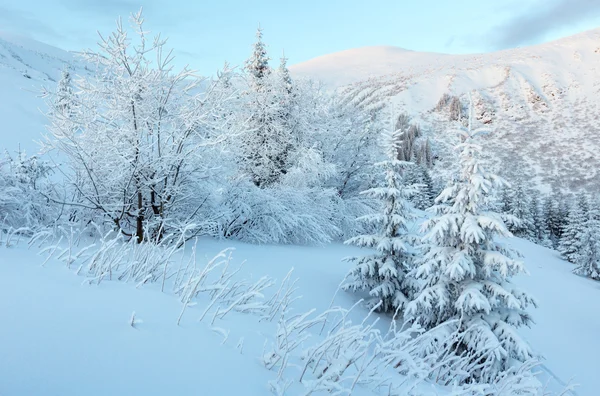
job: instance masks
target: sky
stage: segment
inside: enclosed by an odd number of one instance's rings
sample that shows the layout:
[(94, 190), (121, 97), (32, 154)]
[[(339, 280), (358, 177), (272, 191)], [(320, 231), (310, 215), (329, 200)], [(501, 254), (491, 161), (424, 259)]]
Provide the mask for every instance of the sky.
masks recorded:
[(227, 61), (233, 65), (241, 65), (250, 54), (257, 26), (261, 26), (270, 56), (276, 65), (284, 50), (289, 64), (299, 63), (326, 54), (358, 47), (378, 45), (396, 46), (411, 50), (450, 53), (476, 53), (541, 43), (594, 28), (600, 27), (600, 0), (417, 0), (300, 0), (289, 2), (281, 0), (28, 0), (0, 0), (0, 29), (23, 35), (66, 50), (80, 50), (94, 47), (98, 40), (98, 33), (107, 34), (112, 31), (119, 15), (125, 22), (129, 14), (143, 7), (147, 30), (169, 38), (169, 44), (174, 50), (177, 66), (189, 65), (203, 75), (213, 75)]

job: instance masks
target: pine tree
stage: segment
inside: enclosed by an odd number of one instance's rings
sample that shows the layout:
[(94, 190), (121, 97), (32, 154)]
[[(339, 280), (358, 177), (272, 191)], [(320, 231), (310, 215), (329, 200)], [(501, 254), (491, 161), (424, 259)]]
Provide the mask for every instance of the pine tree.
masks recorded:
[(548, 230), (547, 223), (544, 210), (540, 206), (540, 202), (537, 194), (532, 194), (530, 202), (530, 207), (529, 211), (531, 215), (535, 241), (543, 246), (548, 247), (552, 247), (552, 243), (550, 237), (550, 231)]
[(290, 76), (289, 70), (287, 67), (287, 59), (283, 53), (280, 59), (280, 65), (278, 70), (281, 82), (281, 85), (284, 91), (291, 95), (292, 93), (292, 89), (293, 85), (292, 80)]
[(554, 190), (551, 194), (546, 196), (543, 206), (543, 211), (549, 233), (553, 248), (557, 249), (562, 235), (565, 222), (568, 211), (564, 197), (560, 190)]
[(488, 205), (494, 190), (501, 185), (501, 180), (486, 171), (479, 160), (481, 148), (473, 140), (479, 132), (471, 130), (472, 115), (467, 129), (460, 132), (464, 141), (455, 148), (459, 152), (460, 174), (456, 180), (451, 181), (436, 200), (438, 204), (433, 207), (435, 216), (425, 222), (423, 242), (427, 247), (425, 255), (412, 274), (424, 283), (412, 302), (407, 305), (406, 318), (423, 326), (441, 332), (440, 340), (450, 333), (460, 333), (449, 349), (472, 363), (471, 379), (489, 380), (508, 367), (512, 360), (525, 361), (533, 356), (531, 349), (516, 331), (518, 327), (531, 324), (532, 320), (526, 309), (530, 304), (535, 305), (534, 299), (511, 285), (510, 278), (526, 271), (523, 263), (516, 259), (517, 254), (499, 242), (497, 237), (510, 236), (500, 214), (488, 211)]
[(577, 266), (574, 270), (575, 273), (596, 280), (600, 280), (600, 222), (594, 216), (590, 216), (587, 223), (585, 230), (583, 230), (581, 237), (581, 242), (582, 246), (580, 252), (575, 261)]
[(405, 185), (414, 187), (415, 191), (411, 199), (411, 201), (417, 209), (424, 210), (432, 206), (434, 202), (433, 182), (429, 173), (424, 165), (415, 165), (406, 169), (404, 176)]
[(507, 214), (508, 214), (512, 213), (513, 209), (513, 195), (511, 189), (506, 184), (501, 190), (501, 205), (500, 209), (502, 213)]
[(262, 30), (259, 25), (256, 34), (257, 40), (254, 45), (252, 54), (245, 64), (245, 70), (251, 78), (251, 84), (255, 90), (259, 91), (264, 90), (266, 78), (270, 75), (271, 71), (268, 63), (270, 59), (267, 54), (266, 48), (262, 40), (263, 36)]
[(354, 257), (347, 260), (356, 266), (348, 273), (351, 280), (342, 287), (346, 290), (360, 291), (368, 291), (372, 298), (369, 302), (371, 308), (382, 302), (378, 309), (384, 312), (402, 311), (410, 299), (412, 291), (415, 287), (414, 280), (406, 278), (406, 274), (412, 267), (413, 254), (411, 247), (414, 239), (408, 232), (408, 225), (414, 218), (413, 211), (408, 201), (413, 191), (405, 185), (401, 173), (413, 165), (405, 161), (400, 161), (396, 159), (399, 140), (398, 133), (394, 132), (384, 134), (387, 160), (377, 165), (383, 168), (385, 175), (385, 184), (380, 187), (371, 188), (362, 193), (367, 196), (382, 202), (382, 213), (375, 213), (365, 216), (360, 219), (376, 227), (378, 233), (371, 235), (361, 235), (348, 240), (345, 244), (352, 244), (362, 247), (373, 248), (377, 251), (374, 254), (362, 257)]
[(512, 195), (512, 201), (510, 211), (511, 214), (519, 220), (518, 222), (509, 226), (509, 230), (516, 236), (534, 241), (535, 239), (533, 227), (533, 222), (531, 218), (530, 207), (526, 194), (522, 185), (523, 184), (518, 183)]
[(586, 227), (587, 220), (586, 215), (583, 211), (585, 209), (578, 201), (574, 201), (565, 222), (560, 239), (558, 249), (564, 259), (572, 263), (576, 263), (581, 252), (582, 248), (582, 237)]
[(291, 139), (289, 104), (289, 96), (287, 89), (281, 89), (282, 81), (278, 75), (273, 75), (268, 64), (269, 59), (262, 38), (262, 31), (259, 27), (257, 31), (257, 38), (252, 55), (246, 62), (245, 70), (249, 78), (249, 86), (243, 95), (246, 99), (246, 111), (243, 118), (247, 125), (247, 129), (240, 143), (240, 160), (242, 169), (256, 186), (260, 188), (266, 188), (277, 184), (286, 173), (289, 167), (289, 159)]
[(56, 97), (54, 105), (54, 109), (58, 112), (65, 117), (70, 118), (74, 112), (74, 107), (75, 105), (72, 79), (69, 71), (66, 67), (62, 72), (61, 77), (57, 85)]

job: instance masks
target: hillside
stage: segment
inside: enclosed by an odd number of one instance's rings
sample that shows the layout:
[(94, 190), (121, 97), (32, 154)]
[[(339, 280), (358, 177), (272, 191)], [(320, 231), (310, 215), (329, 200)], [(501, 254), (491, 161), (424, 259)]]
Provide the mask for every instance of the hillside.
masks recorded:
[(17, 36), (4, 32), (0, 32), (0, 104), (0, 117), (2, 124), (0, 131), (0, 150), (8, 150), (11, 154), (20, 147), (30, 154), (37, 152), (38, 146), (33, 140), (39, 140), (43, 131), (46, 120), (44, 114), (46, 107), (44, 101), (40, 96), (43, 86), (54, 87), (64, 68), (68, 68), (79, 73), (85, 73), (84, 65), (80, 62), (70, 53), (27, 38)]
[[(447, 136), (443, 133), (451, 126), (446, 106), (436, 107), (444, 94), (460, 96), (464, 108), (469, 103), (465, 93), (471, 92), (475, 105), (475, 117), (495, 131), (489, 138), (486, 150), (497, 171), (512, 180), (522, 177), (544, 190), (554, 184), (573, 190), (583, 187), (592, 192), (600, 189), (600, 158), (597, 154), (600, 148), (600, 98), (600, 28), (546, 44), (485, 54), (467, 55), (451, 55), (413, 52), (391, 47), (367, 47), (327, 55), (293, 66), (291, 70), (295, 76), (318, 78), (332, 88), (343, 89), (367, 106), (377, 106), (383, 103), (395, 113), (406, 112), (415, 118), (431, 134), (443, 142)], [(448, 168), (443, 161), (441, 168)], [(442, 153), (445, 147), (437, 147)]]

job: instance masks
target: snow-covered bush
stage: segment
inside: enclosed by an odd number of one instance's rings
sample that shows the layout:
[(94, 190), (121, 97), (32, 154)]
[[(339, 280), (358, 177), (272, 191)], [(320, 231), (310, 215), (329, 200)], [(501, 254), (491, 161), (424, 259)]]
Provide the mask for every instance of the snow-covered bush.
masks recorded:
[(19, 151), (14, 158), (7, 153), (0, 157), (0, 232), (19, 229), (34, 229), (53, 221), (58, 214), (58, 210), (48, 205), (48, 200), (43, 196), (48, 193), (50, 188), (46, 178), (52, 171), (52, 166), (35, 156), (29, 158), (24, 152)]

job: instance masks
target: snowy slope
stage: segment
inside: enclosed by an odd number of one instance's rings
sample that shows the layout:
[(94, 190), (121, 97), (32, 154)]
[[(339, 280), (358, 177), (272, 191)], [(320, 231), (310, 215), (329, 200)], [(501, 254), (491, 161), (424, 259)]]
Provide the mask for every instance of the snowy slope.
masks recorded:
[(589, 396), (597, 395), (600, 388), (600, 379), (598, 375), (600, 348), (598, 337), (600, 330), (600, 316), (590, 313), (600, 300), (600, 283), (575, 275), (571, 272), (574, 266), (560, 258), (557, 252), (515, 237), (510, 243), (523, 254), (530, 276), (519, 278), (514, 282), (535, 296), (540, 306), (532, 312), (536, 324), (530, 329), (521, 330), (531, 344), (533, 348), (544, 356), (547, 373), (553, 375), (566, 382), (572, 379), (572, 383), (580, 385), (575, 389), (576, 395)]
[(2, 123), (0, 129), (0, 150), (16, 151), (20, 147), (30, 154), (36, 153), (39, 147), (33, 142), (39, 139), (44, 130), (46, 105), (40, 97), (42, 87), (54, 87), (62, 71), (65, 66), (78, 73), (85, 72), (83, 65), (67, 52), (27, 38), (17, 36), (4, 32), (0, 32), (0, 119)]
[[(202, 301), (195, 307), (190, 307), (179, 326), (175, 323), (181, 311), (181, 303), (170, 292), (160, 292), (160, 285), (152, 284), (138, 287), (133, 283), (111, 281), (90, 285), (53, 258), (43, 265), (45, 258), (23, 244), (10, 248), (0, 247), (0, 311), (5, 325), (0, 327), (0, 394), (4, 396), (37, 395), (119, 395), (123, 394), (158, 395), (271, 395), (268, 382), (277, 378), (277, 370), (267, 370), (259, 359), (266, 345), (265, 340), (273, 341), (275, 323), (258, 321), (259, 317), (235, 312), (212, 325), (209, 320), (197, 321), (205, 307)], [(233, 243), (236, 249), (233, 267), (247, 260), (237, 279), (256, 279), (266, 275), (282, 280), (293, 266), (301, 298), (294, 305), (294, 315), (314, 308), (319, 312), (327, 309), (348, 265), (340, 260), (345, 256), (357, 253), (358, 249), (341, 245), (334, 245), (327, 248), (262, 246)], [(204, 238), (200, 243), (197, 255), (199, 265), (232, 243)], [(356, 302), (354, 295), (341, 293), (334, 302), (348, 308)], [(360, 323), (368, 311), (359, 307), (351, 315), (353, 322)], [(437, 387), (422, 383), (423, 395), (433, 395)], [(305, 394), (305, 390), (296, 383), (286, 395)], [(360, 396), (373, 394), (370, 390), (359, 386), (353, 394)], [(133, 311), (141, 322), (133, 328), (129, 323)], [(298, 373), (288, 373), (296, 380)], [(314, 338), (318, 330), (311, 330)]]
[(488, 152), (496, 169), (512, 180), (524, 174), (527, 180), (532, 179), (543, 189), (560, 180), (560, 186), (574, 190), (583, 186), (594, 192), (600, 187), (600, 133), (600, 28), (546, 44), (485, 54), (467, 55), (451, 55), (413, 52), (391, 47), (367, 47), (327, 55), (290, 67), (295, 76), (318, 78), (333, 88), (342, 87), (367, 106), (375, 106), (382, 103), (393, 106), (393, 113), (406, 112), (417, 118), (430, 133), (442, 136), (449, 125), (448, 114), (433, 110), (444, 93), (463, 96), (463, 104), (467, 104), (465, 93), (472, 92), (476, 108), (476, 116), (495, 130), (488, 143)]
[[(197, 322), (204, 306), (191, 307), (179, 327), (175, 323), (182, 307), (177, 298), (153, 284), (137, 288), (134, 283), (104, 282), (99, 285), (82, 284), (83, 278), (52, 259), (42, 267), (45, 259), (23, 245), (11, 248), (0, 247), (0, 311), (5, 325), (0, 326), (0, 395), (104, 395), (108, 394), (183, 395), (259, 395), (270, 394), (267, 383), (276, 378), (276, 371), (267, 371), (259, 360), (265, 340), (273, 337), (273, 323), (260, 323), (253, 315), (235, 314), (210, 326), (207, 321)], [(594, 396), (600, 385), (600, 378), (597, 374), (597, 357), (600, 353), (600, 344), (597, 340), (600, 318), (589, 314), (590, 304), (600, 298), (600, 284), (570, 274), (571, 264), (558, 259), (555, 252), (521, 240), (511, 240), (511, 244), (523, 252), (531, 276), (518, 279), (517, 283), (531, 291), (541, 306), (532, 312), (537, 325), (524, 333), (535, 349), (547, 358), (541, 377), (551, 391), (557, 391), (572, 378), (581, 385), (573, 395)], [(340, 245), (325, 247), (259, 246), (205, 239), (200, 242), (197, 256), (201, 262), (233, 244), (235, 265), (247, 260), (240, 277), (256, 278), (266, 274), (281, 280), (293, 266), (302, 298), (297, 302), (296, 313), (313, 308), (326, 309), (348, 265), (340, 260), (346, 256), (356, 254), (359, 249)], [(350, 307), (357, 297), (341, 292), (336, 298), (336, 305)], [(133, 328), (128, 324), (133, 310), (141, 322)], [(355, 322), (362, 320), (365, 311), (359, 308), (352, 317)], [(423, 396), (437, 390), (430, 385), (422, 384)], [(231, 332), (227, 340), (213, 328)], [(302, 394), (301, 388), (292, 387), (288, 394)], [(370, 395), (366, 389), (358, 389), (356, 395)], [(389, 322), (382, 316), (381, 328), (385, 328)], [(238, 345), (243, 336), (244, 340), (241, 354)], [(438, 395), (447, 394), (437, 388)]]

